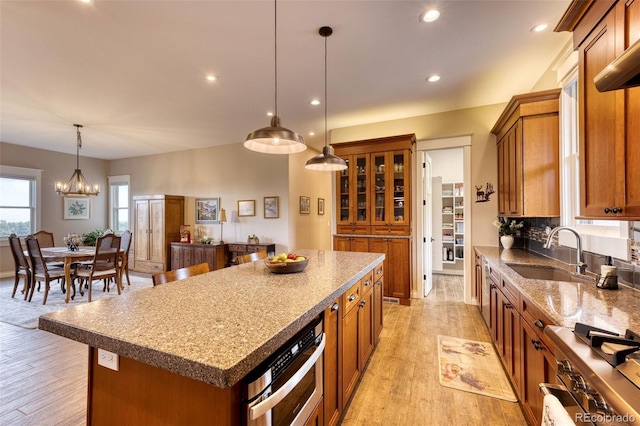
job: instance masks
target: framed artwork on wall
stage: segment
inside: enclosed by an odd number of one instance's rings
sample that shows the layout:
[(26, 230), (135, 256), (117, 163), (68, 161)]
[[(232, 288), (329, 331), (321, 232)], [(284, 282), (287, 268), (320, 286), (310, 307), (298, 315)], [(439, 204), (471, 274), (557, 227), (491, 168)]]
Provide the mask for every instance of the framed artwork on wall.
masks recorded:
[(300, 196), (300, 207), (299, 205), (300, 210), (300, 214), (310, 214), (310, 197), (306, 196)]
[(318, 198), (318, 215), (324, 215), (325, 205), (325, 200), (322, 198)]
[(268, 197), (264, 197), (264, 218), (279, 218), (279, 196), (270, 196)]
[(78, 219), (85, 219), (85, 220), (90, 218), (90, 198), (80, 197), (64, 197), (64, 201), (63, 206), (64, 206), (63, 219), (67, 220)]
[(220, 198), (195, 198), (195, 224), (210, 224), (219, 223)]
[(255, 216), (255, 200), (239, 200), (238, 203), (238, 216), (242, 217), (245, 216)]

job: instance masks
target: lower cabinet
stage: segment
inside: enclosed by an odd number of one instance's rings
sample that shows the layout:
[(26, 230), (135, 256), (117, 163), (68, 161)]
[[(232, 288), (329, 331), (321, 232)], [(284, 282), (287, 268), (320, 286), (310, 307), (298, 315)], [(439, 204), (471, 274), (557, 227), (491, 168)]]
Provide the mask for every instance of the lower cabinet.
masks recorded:
[(323, 415), (323, 403), (322, 398), (318, 403), (314, 411), (311, 415), (309, 419), (305, 422), (305, 426), (321, 426), (324, 424)]
[(382, 309), (383, 267), (381, 263), (354, 285), (329, 307), (324, 310), (324, 322), (326, 341), (324, 360), (324, 405), (323, 416), (325, 425), (336, 425), (340, 423), (341, 417), (355, 390), (362, 374), (376, 345), (383, 324)]
[(170, 243), (171, 270), (187, 267), (202, 263), (208, 263), (211, 271), (224, 268), (229, 262), (229, 252), (227, 244), (215, 245), (195, 243), (190, 244), (184, 243)]
[(333, 249), (337, 251), (346, 251), (365, 252), (369, 252), (369, 238), (365, 237), (357, 237), (351, 236), (347, 237), (339, 236), (334, 236), (334, 245)]
[(369, 252), (385, 253), (384, 267), (386, 278), (384, 289), (384, 296), (398, 299), (401, 304), (406, 305), (410, 305), (411, 289), (411, 238), (375, 238), (371, 237), (369, 243)]

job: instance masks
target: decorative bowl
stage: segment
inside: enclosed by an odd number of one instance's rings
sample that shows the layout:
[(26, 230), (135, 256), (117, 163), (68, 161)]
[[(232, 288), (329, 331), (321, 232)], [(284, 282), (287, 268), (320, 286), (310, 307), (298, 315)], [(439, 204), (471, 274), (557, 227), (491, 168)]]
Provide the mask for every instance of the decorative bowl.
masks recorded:
[(308, 258), (303, 259), (305, 260), (290, 262), (273, 262), (269, 259), (266, 259), (265, 262), (266, 267), (273, 273), (284, 274), (302, 272), (306, 267), (308, 263)]

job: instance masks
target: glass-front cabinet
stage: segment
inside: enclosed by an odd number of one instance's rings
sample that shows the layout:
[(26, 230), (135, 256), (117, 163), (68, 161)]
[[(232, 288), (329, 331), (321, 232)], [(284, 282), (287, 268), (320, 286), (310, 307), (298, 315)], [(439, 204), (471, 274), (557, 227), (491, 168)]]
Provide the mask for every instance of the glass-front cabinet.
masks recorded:
[[(367, 154), (353, 155), (343, 157), (348, 165), (347, 169), (338, 172), (337, 186), (336, 191), (339, 197), (337, 220), (337, 225), (342, 226), (368, 226), (370, 222), (369, 215), (369, 157), (368, 153)], [(368, 228), (362, 230), (368, 232)]]
[(376, 153), (371, 154), (372, 171), (374, 188), (374, 203), (371, 225), (378, 226), (409, 225), (409, 210), (410, 204), (408, 199), (410, 178), (408, 162), (410, 151), (406, 150)]

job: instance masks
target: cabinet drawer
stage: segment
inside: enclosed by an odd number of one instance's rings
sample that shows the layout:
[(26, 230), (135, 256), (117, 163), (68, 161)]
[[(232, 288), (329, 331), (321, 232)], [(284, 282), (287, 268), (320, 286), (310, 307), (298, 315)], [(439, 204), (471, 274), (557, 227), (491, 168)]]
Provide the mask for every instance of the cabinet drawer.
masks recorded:
[(538, 337), (542, 339), (546, 346), (553, 352), (555, 351), (555, 347), (551, 341), (543, 332), (544, 327), (548, 325), (555, 325), (551, 319), (525, 297), (521, 293), (520, 298), (520, 313), (524, 320), (528, 323), (538, 336)]
[(245, 252), (247, 247), (245, 246), (247, 245), (235, 245), (231, 244), (230, 246), (229, 244), (229, 251), (236, 252)]
[(347, 292), (342, 295), (343, 300), (342, 301), (342, 305), (344, 306), (343, 317), (354, 307), (359, 303), (361, 290), (361, 281), (359, 281), (351, 287)]
[(380, 264), (374, 267), (373, 274), (373, 278), (374, 282), (377, 282), (383, 277), (384, 273), (383, 263), (380, 263)]
[(502, 278), (500, 282), (501, 282), (501, 288), (502, 292), (506, 297), (513, 305), (514, 307), (518, 307), (519, 292), (513, 284), (506, 279)]
[(266, 247), (257, 245), (247, 245), (246, 247), (246, 251), (249, 253), (259, 252), (262, 251), (266, 251)]
[(338, 234), (351, 234), (366, 235), (370, 234), (370, 226), (366, 225), (338, 225), (336, 229)]
[(373, 270), (368, 273), (360, 280), (361, 284), (361, 291), (362, 295), (363, 295), (369, 292), (373, 287), (375, 280), (374, 282), (373, 275)]
[(372, 226), (372, 235), (396, 235), (401, 236), (410, 235), (410, 226), (391, 225), (393, 226)]

